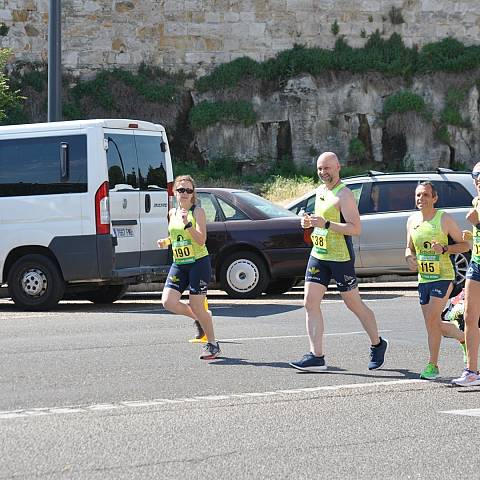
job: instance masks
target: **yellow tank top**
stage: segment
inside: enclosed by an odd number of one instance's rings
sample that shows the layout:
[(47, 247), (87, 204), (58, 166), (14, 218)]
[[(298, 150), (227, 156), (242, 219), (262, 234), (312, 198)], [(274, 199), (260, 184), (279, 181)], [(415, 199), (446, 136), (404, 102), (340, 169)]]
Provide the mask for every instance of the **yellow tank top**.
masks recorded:
[[(347, 244), (347, 237), (351, 243), (351, 238), (329, 229), (315, 227), (312, 233), (311, 237), (313, 245), (311, 255), (320, 260), (325, 260), (342, 262), (351, 260), (350, 252)], [(323, 185), (318, 188), (315, 203), (315, 215), (321, 216), (327, 220), (334, 222), (340, 222), (341, 218), (340, 211), (336, 208), (335, 203), (338, 192), (346, 187), (343, 183), (339, 183), (335, 188), (329, 190)]]
[(418, 279), (419, 283), (424, 283), (442, 280), (453, 280), (456, 276), (448, 253), (442, 254), (438, 254), (432, 249), (431, 242), (435, 241), (443, 245), (448, 245), (448, 237), (443, 231), (441, 227), (441, 219), (444, 212), (438, 209), (434, 216), (431, 220), (425, 221), (412, 230), (411, 237), (415, 248), (418, 266)]
[(475, 263), (480, 264), (480, 229), (479, 229), (475, 226), (473, 226), (473, 239), (472, 256), (471, 258)]
[[(168, 231), (172, 246), (173, 260), (175, 264), (187, 264), (192, 263), (208, 255), (208, 251), (205, 245), (200, 245), (194, 241), (188, 229), (185, 229), (183, 221), (175, 215), (172, 215), (169, 221)], [(190, 209), (186, 219), (192, 223), (194, 229), (196, 225), (196, 221), (192, 209)]]

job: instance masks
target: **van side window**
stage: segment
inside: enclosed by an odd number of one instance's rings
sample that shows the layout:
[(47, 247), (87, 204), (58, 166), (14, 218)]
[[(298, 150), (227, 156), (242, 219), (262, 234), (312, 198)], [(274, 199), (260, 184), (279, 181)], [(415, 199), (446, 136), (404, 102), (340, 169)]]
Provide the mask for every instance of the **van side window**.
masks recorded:
[(165, 190), (167, 187), (167, 177), (165, 165), (165, 154), (161, 150), (161, 146), (162, 138), (158, 136), (134, 135), (136, 145), (139, 169), (139, 185), (141, 190), (156, 190), (160, 189)]
[(108, 142), (107, 158), (109, 182), (110, 189), (121, 190), (125, 190), (138, 189), (139, 185), (138, 178), (135, 143), (133, 135), (111, 134), (107, 134), (105, 138)]
[[(87, 192), (87, 143), (85, 135), (68, 135), (30, 138), (8, 139), (0, 141), (0, 196), (24, 196)], [(66, 146), (68, 152), (69, 172), (68, 177), (62, 181), (60, 163), (62, 143)]]

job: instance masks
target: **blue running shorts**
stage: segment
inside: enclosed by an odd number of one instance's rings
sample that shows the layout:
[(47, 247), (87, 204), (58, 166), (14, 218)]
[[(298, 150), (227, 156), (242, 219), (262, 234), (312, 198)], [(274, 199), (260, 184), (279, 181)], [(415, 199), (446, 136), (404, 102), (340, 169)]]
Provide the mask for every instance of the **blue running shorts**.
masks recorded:
[(312, 256), (310, 256), (307, 266), (305, 277), (305, 282), (312, 282), (322, 284), (327, 288), (332, 278), (334, 278), (336, 282), (338, 290), (341, 292), (349, 291), (357, 288), (358, 284), (354, 267), (354, 259), (344, 262), (340, 262), (324, 260), (320, 260)]
[(179, 265), (173, 263), (170, 268), (167, 279), (165, 283), (165, 288), (170, 288), (178, 291), (182, 294), (189, 286), (189, 291), (190, 295), (206, 295), (208, 286), (211, 279), (211, 265), (209, 256), (208, 255), (192, 263)]
[(469, 265), (469, 267), (467, 271), (466, 276), (467, 279), (475, 281), (480, 282), (480, 264), (477, 263), (473, 261), (471, 261)]
[(437, 281), (423, 283), (419, 283), (418, 286), (420, 305), (427, 305), (430, 301), (431, 297), (440, 298), (444, 298), (447, 293), (448, 289), (452, 282), (451, 280), (441, 280)]

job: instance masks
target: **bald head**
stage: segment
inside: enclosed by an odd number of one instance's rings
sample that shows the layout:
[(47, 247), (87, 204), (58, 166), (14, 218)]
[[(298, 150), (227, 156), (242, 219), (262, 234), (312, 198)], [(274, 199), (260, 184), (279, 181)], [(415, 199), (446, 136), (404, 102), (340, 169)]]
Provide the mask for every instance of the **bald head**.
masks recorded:
[(332, 152), (324, 152), (318, 157), (317, 162), (317, 172), (320, 179), (327, 187), (331, 187), (337, 184), (340, 178), (340, 164), (338, 158), (336, 154)]
[(480, 162), (478, 162), (474, 165), (473, 170), (474, 171), (480, 171)]
[(327, 163), (332, 165), (333, 166), (337, 165), (340, 166), (340, 164), (338, 158), (336, 154), (332, 152), (324, 152), (318, 157), (317, 162), (317, 168), (320, 162), (325, 165)]

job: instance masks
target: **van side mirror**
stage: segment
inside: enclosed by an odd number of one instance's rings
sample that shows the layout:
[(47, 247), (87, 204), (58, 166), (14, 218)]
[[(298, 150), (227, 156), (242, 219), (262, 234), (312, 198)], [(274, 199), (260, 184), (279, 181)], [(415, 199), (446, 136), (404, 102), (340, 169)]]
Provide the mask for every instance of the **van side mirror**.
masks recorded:
[(165, 143), (162, 139), (162, 143), (161, 141), (160, 145), (161, 150), (164, 154), (167, 150), (167, 146), (166, 141)]
[(69, 151), (68, 144), (63, 142), (60, 145), (60, 165), (61, 181), (67, 181), (69, 178)]

